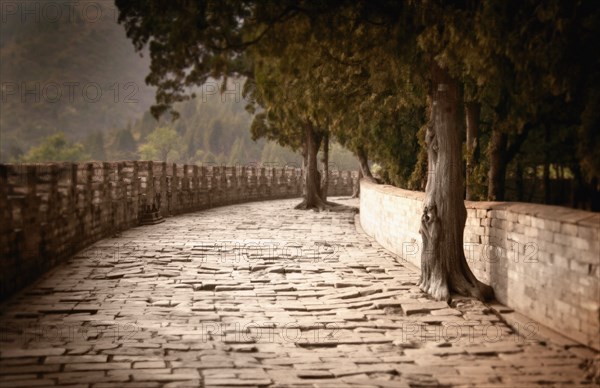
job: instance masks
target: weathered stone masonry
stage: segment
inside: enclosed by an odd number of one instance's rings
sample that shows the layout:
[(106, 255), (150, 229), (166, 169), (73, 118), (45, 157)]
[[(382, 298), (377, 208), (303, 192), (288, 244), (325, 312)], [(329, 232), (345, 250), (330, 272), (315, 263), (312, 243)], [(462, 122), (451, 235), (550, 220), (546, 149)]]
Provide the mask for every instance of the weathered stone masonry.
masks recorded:
[[(300, 197), (303, 185), (302, 170), (298, 169), (180, 165), (170, 163), (146, 161), (108, 162), (20, 165), (0, 165), (0, 300), (33, 281), (42, 273), (95, 241), (138, 225), (146, 206), (157, 206), (162, 217), (224, 205), (259, 200)], [(329, 195), (351, 195), (357, 182), (357, 173), (330, 171)]]
[[(468, 215), (464, 235), (466, 257), (472, 270), (480, 280), (493, 286), (497, 299), (508, 306), (581, 343), (600, 350), (600, 271), (600, 214), (561, 207), (533, 204), (502, 202), (473, 202), (465, 201)], [(418, 232), (423, 205), (424, 193), (404, 190), (384, 185), (377, 185), (361, 181), (360, 218), (363, 229), (385, 247), (416, 266), (420, 266), (421, 237)]]

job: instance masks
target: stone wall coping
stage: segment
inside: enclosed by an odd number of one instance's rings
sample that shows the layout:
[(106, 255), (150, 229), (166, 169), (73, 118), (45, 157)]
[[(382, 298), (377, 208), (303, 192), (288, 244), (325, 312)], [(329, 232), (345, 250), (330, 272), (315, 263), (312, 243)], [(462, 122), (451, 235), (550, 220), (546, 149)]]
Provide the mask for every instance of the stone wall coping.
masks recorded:
[[(593, 212), (559, 206), (530, 203), (513, 202), (473, 201), (465, 201), (465, 207), (468, 209), (493, 210), (501, 210), (519, 214), (532, 216), (543, 219), (579, 225), (585, 227), (600, 229), (600, 213)], [(394, 186), (374, 183), (363, 179), (360, 185), (367, 185), (371, 188), (388, 195), (405, 198), (414, 199), (422, 201), (425, 197), (425, 192), (414, 191), (398, 188)]]

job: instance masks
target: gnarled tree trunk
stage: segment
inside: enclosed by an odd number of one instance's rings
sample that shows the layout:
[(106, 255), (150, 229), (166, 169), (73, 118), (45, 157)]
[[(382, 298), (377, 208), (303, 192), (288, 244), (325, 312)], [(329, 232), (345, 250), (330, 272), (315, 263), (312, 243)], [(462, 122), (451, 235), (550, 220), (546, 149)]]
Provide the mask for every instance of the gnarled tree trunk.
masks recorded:
[(490, 287), (478, 281), (469, 268), (464, 254), (463, 235), (467, 215), (463, 197), (462, 157), (458, 115), (459, 98), (458, 85), (446, 72), (434, 64), (432, 75), (434, 89), (432, 102), (431, 121), (426, 134), (426, 140), (428, 156), (428, 175), (423, 213), (421, 220), (420, 232), (423, 242), (423, 248), (421, 256), (421, 278), (419, 284), (421, 289), (438, 300), (450, 301), (450, 294), (454, 292), (462, 295), (473, 296), (483, 300), (493, 297), (493, 291)]
[(376, 182), (376, 181), (371, 172), (370, 169), (368, 162), (368, 156), (367, 152), (364, 147), (358, 147), (356, 153), (357, 158), (358, 158), (363, 178), (372, 182)]

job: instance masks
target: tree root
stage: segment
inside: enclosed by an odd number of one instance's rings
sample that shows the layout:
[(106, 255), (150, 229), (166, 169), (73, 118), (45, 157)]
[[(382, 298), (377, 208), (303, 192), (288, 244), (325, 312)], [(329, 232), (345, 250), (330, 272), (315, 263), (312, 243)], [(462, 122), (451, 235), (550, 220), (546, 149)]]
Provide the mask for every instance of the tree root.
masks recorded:
[(446, 282), (442, 277), (438, 277), (434, 279), (430, 277), (426, 279), (421, 278), (418, 284), (420, 289), (425, 293), (430, 295), (436, 300), (441, 301), (445, 301), (450, 304), (451, 299), (450, 294), (450, 290)]
[(380, 184), (380, 182), (374, 177), (364, 176), (360, 179), (362, 179), (368, 182), (376, 184)]
[(357, 213), (358, 209), (355, 207), (345, 205), (327, 201), (324, 201), (319, 198), (318, 200), (312, 202), (317, 202), (309, 205), (305, 198), (301, 203), (300, 203), (294, 207), (294, 209), (301, 210), (313, 210), (319, 212), (323, 211), (332, 212), (352, 212)]
[(460, 261), (461, 266), (459, 270), (450, 274), (451, 280), (451, 290), (461, 295), (474, 297), (482, 301), (494, 299), (494, 293), (493, 288), (483, 283), (476, 278), (467, 263), (465, 258), (463, 256)]
[(483, 302), (495, 299), (494, 296), (493, 288), (477, 280), (472, 273), (463, 275), (455, 273), (451, 275), (448, 281), (445, 276), (439, 274), (436, 276), (430, 276), (425, 279), (421, 278), (418, 284), (422, 291), (432, 296), (435, 300), (442, 301), (451, 302), (453, 294), (475, 298)]
[(483, 283), (478, 280), (473, 276), (472, 280), (471, 278), (472, 283), (463, 278), (463, 280), (459, 282), (453, 282), (452, 291), (460, 295), (465, 296), (474, 297), (483, 302), (488, 301), (494, 299), (494, 293), (492, 287)]

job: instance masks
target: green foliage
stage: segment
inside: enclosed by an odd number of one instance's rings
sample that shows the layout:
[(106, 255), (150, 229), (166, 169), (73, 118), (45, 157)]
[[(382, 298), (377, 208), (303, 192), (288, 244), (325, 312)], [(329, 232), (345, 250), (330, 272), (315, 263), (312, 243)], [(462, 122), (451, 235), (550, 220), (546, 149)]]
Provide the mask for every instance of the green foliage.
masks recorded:
[(153, 65), (148, 82), (158, 87), (157, 104), (153, 112), (158, 115), (189, 96), (186, 87), (202, 84), (211, 77), (247, 76), (252, 82), (246, 85), (247, 94), (253, 101), (249, 110), (256, 115), (251, 129), (254, 138), (263, 137), (294, 149), (302, 148), (303, 128), (310, 125), (321, 134), (328, 133), (351, 151), (362, 149), (382, 167), (384, 179), (402, 186), (421, 187), (426, 167), (419, 131), (427, 123), (428, 85), (429, 73), (434, 64), (448, 71), (461, 84), (461, 99), (481, 106), (478, 143), (480, 157), (468, 184), (474, 193), (484, 192), (486, 170), (499, 163), (509, 178), (518, 175), (514, 161), (519, 161), (519, 171), (538, 170), (541, 164), (548, 170), (549, 159), (589, 183), (598, 182), (600, 168), (598, 118), (600, 51), (595, 48), (600, 32), (600, 5), (594, 1), (487, 0), (482, 2), (390, 2), (386, 1), (354, 2), (260, 2), (223, 1), (217, 5), (201, 1), (183, 7), (176, 2), (117, 0), (120, 16), (138, 50), (149, 44)]
[(414, 190), (424, 191), (426, 185), (428, 170), (427, 156), (425, 140), (426, 127), (424, 124), (417, 133), (418, 142), (420, 146), (419, 151), (417, 155), (417, 160), (413, 171), (408, 179), (407, 188)]
[(63, 133), (59, 132), (44, 139), (40, 145), (32, 148), (20, 159), (20, 162), (25, 163), (52, 162), (61, 162), (65, 161), (70, 162), (76, 162), (88, 160), (90, 159), (90, 155), (85, 152), (84, 147), (81, 143), (73, 143), (68, 141)]
[(158, 160), (168, 162), (172, 162), (179, 159), (180, 152), (183, 145), (179, 136), (173, 128), (169, 127), (159, 127), (148, 135), (146, 143), (142, 144), (139, 148), (140, 155), (143, 160)]
[[(600, 159), (594, 150), (600, 148), (598, 97), (600, 83), (600, 56), (596, 47), (600, 31), (600, 6), (596, 1), (579, 1), (489, 0), (479, 3), (466, 3), (461, 6), (447, 3), (430, 3), (423, 14), (426, 26), (419, 38), (420, 47), (434, 56), (438, 63), (448, 69), (464, 86), (465, 99), (480, 103), (482, 110), (479, 145), (485, 150), (492, 131), (506, 133), (509, 139), (504, 152), (505, 162), (509, 163), (508, 178), (517, 175), (515, 160), (535, 170), (550, 160), (572, 170), (582, 171), (580, 177), (588, 182), (600, 179)], [(481, 182), (488, 161), (481, 159), (478, 168)], [(469, 182), (477, 186), (485, 183)]]

